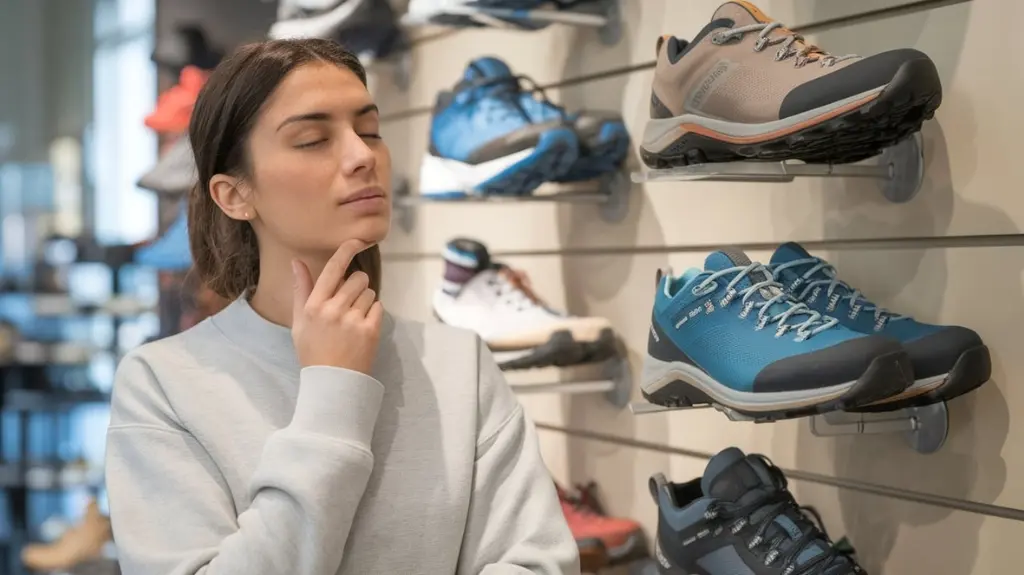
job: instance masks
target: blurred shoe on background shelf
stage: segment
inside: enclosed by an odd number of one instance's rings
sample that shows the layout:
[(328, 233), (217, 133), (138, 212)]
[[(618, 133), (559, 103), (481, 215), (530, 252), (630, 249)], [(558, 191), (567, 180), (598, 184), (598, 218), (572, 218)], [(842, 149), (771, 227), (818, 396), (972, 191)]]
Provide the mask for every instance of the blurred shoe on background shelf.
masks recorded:
[(740, 250), (715, 251), (706, 258), (704, 269), (692, 268), (677, 277), (659, 272), (648, 347), (642, 378), (642, 394), (652, 403), (676, 408), (710, 404), (747, 416), (770, 420), (803, 416), (860, 406), (898, 394), (912, 383), (910, 359), (897, 340), (888, 337), (858, 333), (792, 299), (762, 264), (752, 262)]
[(182, 135), (170, 145), (154, 166), (136, 182), (139, 187), (164, 195), (184, 195), (196, 183), (197, 173), (193, 152), (187, 135)]
[(456, 198), (468, 195), (527, 195), (544, 183), (567, 175), (579, 157), (579, 141), (574, 130), (566, 126), (563, 117), (531, 97), (525, 97), (519, 82), (505, 63), (496, 58), (483, 57), (469, 63), (461, 80), (451, 92), (443, 92), (438, 95), (431, 124), (429, 148), (422, 162), (420, 176), (420, 193), (426, 196)]
[(372, 60), (385, 57), (398, 47), (402, 35), (393, 8), (388, 0), (280, 0), (278, 6), (277, 19), (267, 35), (272, 39), (303, 38), (323, 38), (336, 40), (352, 52), (358, 55), (365, 65)]
[(864, 571), (850, 555), (839, 549), (803, 512), (788, 489), (788, 483), (782, 471), (761, 455), (746, 455), (737, 448), (728, 448), (710, 459), (703, 476), (685, 483), (670, 483), (661, 472), (650, 479), (650, 492), (659, 509), (658, 532), (655, 547), (655, 555), (664, 573), (715, 575), (862, 575)]
[(605, 567), (620, 565), (648, 555), (643, 532), (639, 522), (631, 519), (609, 517), (605, 514), (594, 509), (593, 502), (584, 502), (578, 493), (572, 494), (556, 485), (563, 513), (579, 548), (583, 572), (594, 572)]
[[(411, 0), (408, 9), (407, 21), (414, 23), (427, 23), (437, 25), (456, 27), (487, 27), (510, 28), (526, 30), (538, 30), (548, 26), (551, 22), (535, 21), (528, 19), (528, 11), (544, 7), (547, 0)], [(512, 17), (490, 15), (484, 12), (473, 12), (472, 8), (515, 10)]]
[(532, 122), (539, 124), (546, 122), (560, 121), (573, 130), (579, 143), (579, 156), (566, 173), (551, 179), (556, 182), (574, 182), (592, 179), (620, 169), (629, 152), (630, 138), (621, 114), (609, 111), (585, 110), (571, 112), (549, 100), (544, 90), (531, 78), (525, 75), (517, 75), (509, 81), (515, 80), (522, 109), (528, 114)]
[(192, 267), (192, 260), (188, 235), (188, 229), (186, 203), (183, 201), (176, 218), (163, 234), (150, 244), (140, 247), (136, 252), (134, 260), (137, 264), (150, 267), (164, 271), (184, 271)]
[(157, 65), (175, 76), (179, 76), (185, 68), (191, 66), (203, 70), (213, 70), (224, 56), (223, 52), (211, 44), (203, 28), (194, 24), (182, 24), (175, 26), (173, 34), (157, 34), (157, 44), (151, 58)]
[(861, 333), (885, 335), (900, 341), (910, 357), (915, 379), (914, 384), (902, 393), (863, 408), (872, 411), (883, 411), (947, 401), (976, 389), (991, 378), (991, 360), (989, 350), (976, 332), (965, 327), (927, 324), (879, 307), (865, 298), (863, 294), (840, 279), (835, 268), (824, 259), (812, 256), (799, 244), (791, 242), (782, 245), (774, 252), (769, 266), (776, 279), (797, 299), (811, 308), (836, 319), (847, 328)]
[(551, 309), (531, 289), (525, 274), (492, 261), (486, 247), (475, 240), (460, 238), (449, 241), (444, 252), (445, 270), (441, 285), (434, 293), (433, 306), (435, 316), (444, 323), (476, 332), (490, 348), (502, 369), (521, 369), (549, 366), (568, 366), (605, 360), (617, 354), (616, 341), (609, 323), (605, 318), (573, 316)]
[(187, 66), (181, 72), (179, 82), (160, 95), (155, 110), (146, 117), (144, 122), (147, 127), (161, 134), (183, 134), (187, 132), (194, 105), (200, 91), (208, 78), (209, 72), (193, 66)]
[(651, 168), (668, 168), (692, 164), (746, 160), (802, 160), (808, 162), (852, 162), (869, 158), (920, 130), (924, 120), (932, 118), (942, 99), (942, 87), (936, 67), (926, 54), (912, 49), (898, 49), (867, 57), (829, 54), (763, 14), (758, 8), (745, 0), (724, 3), (713, 16), (711, 22), (690, 42), (668, 35), (659, 38), (648, 122), (640, 149), (642, 160)]
[(23, 564), (30, 569), (41, 572), (65, 571), (85, 562), (101, 558), (105, 546), (112, 538), (111, 526), (108, 518), (101, 513), (96, 502), (92, 499), (87, 506), (85, 514), (81, 522), (68, 530), (53, 544), (28, 544), (22, 549), (21, 556)]

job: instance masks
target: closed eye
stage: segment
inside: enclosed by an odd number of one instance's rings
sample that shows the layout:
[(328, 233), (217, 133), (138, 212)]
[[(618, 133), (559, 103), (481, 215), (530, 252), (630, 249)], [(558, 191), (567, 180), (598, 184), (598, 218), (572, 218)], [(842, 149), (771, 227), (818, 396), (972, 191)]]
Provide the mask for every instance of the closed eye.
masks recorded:
[(328, 141), (325, 137), (321, 139), (305, 143), (297, 144), (296, 143), (295, 148), (302, 149), (307, 149), (316, 147)]

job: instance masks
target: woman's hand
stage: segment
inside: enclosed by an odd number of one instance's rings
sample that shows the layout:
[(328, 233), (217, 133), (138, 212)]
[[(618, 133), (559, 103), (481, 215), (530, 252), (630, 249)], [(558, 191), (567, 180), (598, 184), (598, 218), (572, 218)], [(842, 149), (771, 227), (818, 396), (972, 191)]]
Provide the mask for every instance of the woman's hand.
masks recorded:
[(304, 367), (318, 365), (338, 367), (369, 374), (377, 352), (383, 309), (373, 290), (368, 288), (369, 278), (363, 271), (357, 271), (345, 280), (344, 276), (355, 256), (369, 246), (363, 241), (351, 238), (342, 244), (328, 262), (314, 285), (308, 266), (297, 260), (292, 261), (295, 284), (292, 330), (292, 335), (300, 364)]

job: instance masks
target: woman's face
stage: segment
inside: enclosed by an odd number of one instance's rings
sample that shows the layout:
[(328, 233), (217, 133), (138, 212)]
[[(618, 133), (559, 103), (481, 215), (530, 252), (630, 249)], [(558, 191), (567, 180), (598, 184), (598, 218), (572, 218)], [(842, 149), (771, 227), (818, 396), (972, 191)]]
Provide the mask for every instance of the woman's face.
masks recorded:
[(378, 112), (366, 88), (351, 70), (326, 63), (309, 63), (290, 72), (265, 104), (250, 136), (251, 180), (248, 184), (251, 189), (250, 203), (259, 217), (253, 223), (262, 244), (270, 239), (298, 252), (332, 252), (347, 239), (356, 238), (375, 245), (384, 239), (389, 229), (391, 209), (391, 162), (388, 148), (380, 137)]

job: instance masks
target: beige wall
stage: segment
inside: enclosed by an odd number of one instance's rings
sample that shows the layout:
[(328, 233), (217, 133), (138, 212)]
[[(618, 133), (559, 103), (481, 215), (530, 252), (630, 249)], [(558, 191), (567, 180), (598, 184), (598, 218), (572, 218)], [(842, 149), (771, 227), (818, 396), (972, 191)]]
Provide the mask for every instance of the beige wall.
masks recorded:
[[(837, 265), (845, 277), (879, 303), (927, 321), (968, 325), (981, 333), (993, 350), (994, 381), (973, 395), (951, 402), (951, 436), (939, 454), (921, 455), (910, 450), (898, 436), (814, 437), (805, 420), (766, 424), (735, 423), (710, 410), (636, 416), (608, 405), (600, 396), (529, 396), (522, 399), (537, 423), (562, 430), (542, 429), (542, 447), (553, 474), (562, 481), (598, 480), (611, 511), (641, 519), (651, 531), (657, 514), (647, 492), (647, 477), (659, 470), (680, 482), (701, 474), (707, 455), (731, 445), (770, 456), (781, 467), (806, 473), (792, 483), (800, 501), (820, 508), (834, 536), (850, 535), (870, 573), (947, 575), (1020, 573), (1017, 543), (1024, 535), (1024, 452), (1012, 447), (1024, 424), (1010, 414), (1024, 404), (1014, 378), (1024, 376), (1024, 361), (1015, 332), (1023, 325), (1024, 207), (1017, 176), (1024, 117), (1015, 107), (1024, 93), (1024, 69), (1014, 26), (1024, 15), (1024, 4), (1015, 0), (912, 2), (908, 0), (762, 0), (759, 5), (770, 15), (808, 31), (812, 40), (833, 52), (869, 54), (896, 47), (913, 46), (930, 54), (938, 65), (945, 87), (944, 104), (923, 132), (927, 160), (925, 184), (918, 198), (902, 206), (885, 202), (871, 182), (810, 179), (787, 184), (665, 183), (633, 186), (629, 216), (621, 224), (604, 224), (594, 206), (548, 204), (421, 206), (410, 229), (396, 227), (386, 246), (385, 304), (402, 316), (430, 321), (430, 296), (441, 274), (440, 249), (455, 234), (480, 238), (502, 259), (529, 272), (540, 294), (575, 313), (607, 316), (621, 334), (636, 375), (644, 353), (656, 268), (697, 266), (711, 247), (723, 244), (743, 245), (754, 259), (767, 259), (774, 244), (797, 239)], [(626, 20), (623, 40), (613, 48), (599, 44), (594, 31), (557, 26), (535, 33), (478, 29), (434, 36), (415, 45), (411, 86), (402, 94), (382, 75), (377, 94), (386, 115), (431, 107), (437, 90), (453, 85), (470, 56), (496, 54), (541, 83), (650, 62), (659, 33), (693, 36), (709, 19), (720, 0), (622, 0)], [(633, 134), (639, 134), (646, 119), (651, 71), (642, 70), (549, 92), (569, 107), (612, 108), (621, 112)], [(423, 112), (387, 122), (384, 129), (398, 170), (415, 181), (431, 118)]]

